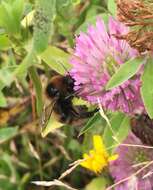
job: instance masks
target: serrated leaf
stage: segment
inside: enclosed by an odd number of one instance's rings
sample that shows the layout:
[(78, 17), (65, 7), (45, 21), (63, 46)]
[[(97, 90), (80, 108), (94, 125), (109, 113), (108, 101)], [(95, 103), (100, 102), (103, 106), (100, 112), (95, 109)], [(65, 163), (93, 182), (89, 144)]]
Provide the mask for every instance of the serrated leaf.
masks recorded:
[[(109, 148), (113, 146), (115, 146), (116, 142), (116, 139), (115, 141), (114, 137), (120, 142), (121, 142), (125, 139), (128, 134), (130, 126), (129, 121), (129, 119), (127, 115), (126, 117), (123, 113), (117, 112), (112, 118), (110, 122), (111, 124), (111, 129), (110, 126), (106, 126), (106, 128), (105, 128), (103, 136), (104, 142), (107, 148)], [(115, 147), (111, 149), (109, 149), (111, 153), (115, 148)]]
[(114, 17), (116, 14), (117, 7), (116, 6), (115, 0), (108, 0), (108, 9), (111, 13)]
[(33, 67), (32, 66), (29, 70), (30, 76), (34, 85), (34, 86), (36, 93), (36, 106), (38, 115), (39, 117), (42, 111), (43, 104), (42, 91), (42, 87), (40, 79), (38, 74), (35, 68)]
[(17, 135), (18, 131), (18, 127), (8, 127), (6, 128), (1, 128), (0, 131), (0, 143), (3, 143), (8, 140), (12, 138), (16, 135)]
[(144, 72), (141, 79), (142, 79), (142, 83), (141, 92), (142, 98), (147, 112), (151, 119), (153, 119), (153, 60), (151, 57), (147, 62), (144, 69)]
[(69, 56), (70, 58), (69, 54), (58, 48), (51, 46), (49, 46), (40, 56), (43, 61), (54, 70), (60, 74), (64, 75), (67, 71), (69, 71), (72, 66), (69, 63)]
[(48, 123), (46, 127), (42, 129), (41, 135), (43, 136), (41, 137), (45, 137), (51, 132), (53, 132), (57, 129), (62, 127), (63, 125), (64, 127), (64, 124), (57, 121), (53, 116), (53, 114), (50, 118)]
[(95, 123), (101, 119), (100, 113), (99, 115), (99, 112), (98, 112), (94, 114), (94, 116), (89, 119), (87, 123), (81, 130), (79, 134), (79, 136), (83, 134), (89, 130), (97, 124)]
[(122, 65), (120, 67), (118, 70), (111, 78), (108, 82), (106, 86), (106, 89), (109, 90), (120, 85), (125, 82), (125, 81), (129, 79), (136, 74), (140, 67), (140, 66), (143, 62), (142, 58), (136, 58), (132, 59), (128, 61)]

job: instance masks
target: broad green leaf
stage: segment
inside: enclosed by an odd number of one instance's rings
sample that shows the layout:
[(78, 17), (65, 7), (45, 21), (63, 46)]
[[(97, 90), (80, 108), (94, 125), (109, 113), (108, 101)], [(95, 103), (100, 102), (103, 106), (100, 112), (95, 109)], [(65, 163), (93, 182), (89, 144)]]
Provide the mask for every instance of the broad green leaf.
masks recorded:
[(64, 124), (57, 121), (53, 116), (53, 113), (52, 116), (51, 116), (47, 125), (45, 128), (43, 128), (41, 133), (42, 137), (46, 137), (51, 131), (53, 133), (56, 129), (61, 128), (63, 125), (64, 127)]
[(12, 13), (15, 21), (14, 25), (15, 24), (18, 29), (19, 32), (20, 28), (20, 23), (22, 16), (24, 8), (24, 0), (15, 0), (12, 6)]
[[(116, 137), (117, 139), (120, 143), (126, 138), (129, 133), (130, 129), (130, 120), (128, 116), (125, 116), (123, 120), (117, 133), (116, 132)], [(114, 145), (116, 144), (115, 142)], [(115, 147), (114, 148), (115, 150)]]
[(100, 112), (98, 112), (94, 114), (94, 116), (89, 119), (87, 123), (81, 130), (79, 134), (79, 136), (83, 134), (89, 130), (96, 125), (97, 121), (99, 121), (101, 118), (100, 114), (98, 113)]
[(12, 138), (16, 135), (18, 134), (18, 127), (8, 127), (6, 128), (1, 128), (0, 131), (0, 143), (2, 143)]
[(37, 102), (36, 106), (38, 115), (39, 117), (42, 111), (43, 104), (42, 91), (42, 87), (40, 79), (36, 70), (34, 67), (31, 67), (29, 70), (30, 76), (33, 82), (36, 93), (36, 102), (37, 100), (36, 104)]
[(0, 107), (6, 107), (7, 106), (7, 102), (5, 97), (3, 93), (0, 91)]
[(117, 10), (115, 0), (108, 0), (108, 9), (114, 17), (116, 14), (116, 8)]
[(2, 1), (0, 5), (0, 19), (1, 17), (0, 22), (0, 26), (4, 27), (7, 32), (10, 33), (16, 33), (16, 29), (14, 25), (13, 24), (12, 10), (9, 4), (3, 1)]
[(21, 19), (23, 13), (24, 7), (24, 0), (14, 0), (12, 8), (13, 9), (14, 17), (18, 19), (18, 18)]
[(62, 50), (58, 48), (51, 46), (49, 46), (40, 56), (43, 61), (49, 65), (47, 66), (49, 66), (54, 70), (60, 74), (64, 75), (66, 72), (70, 70), (71, 66), (69, 63), (69, 56), (70, 58), (69, 54), (68, 54)]
[(15, 1), (11, 2), (2, 1), (0, 7), (0, 16), (1, 20), (0, 21), (0, 25), (6, 29), (6, 31), (12, 35), (13, 34), (18, 34), (20, 31), (20, 21), (22, 16), (24, 3), (23, 4), (23, 0), (13, 0)]
[(95, 178), (92, 180), (91, 181), (85, 188), (85, 190), (106, 190), (106, 186), (107, 188), (111, 183), (110, 179), (105, 177), (99, 177)]
[[(110, 122), (111, 124), (111, 129), (110, 126), (106, 126), (104, 132), (103, 136), (104, 142), (107, 148), (109, 148), (115, 145), (116, 144), (116, 140), (115, 142), (114, 137), (120, 142), (122, 142), (127, 135), (129, 130), (129, 118), (122, 113), (117, 112), (112, 118)], [(111, 153), (115, 147), (111, 149), (109, 149)]]
[(149, 58), (145, 66), (144, 71), (144, 72), (141, 79), (142, 79), (142, 83), (141, 92), (142, 98), (147, 112), (151, 119), (153, 119), (153, 59), (151, 58)]
[(49, 40), (50, 35), (53, 29), (53, 21), (56, 14), (56, 0), (37, 0), (36, 3), (36, 7), (34, 17), (34, 33), (33, 42), (33, 46), (35, 50), (38, 54), (42, 52), (47, 48)]
[(122, 65), (120, 67), (117, 72), (113, 75), (109, 81), (106, 86), (106, 89), (109, 90), (120, 85), (125, 82), (125, 81), (129, 79), (136, 74), (140, 67), (140, 66), (143, 62), (142, 58), (134, 58), (136, 59), (132, 59), (128, 61)]

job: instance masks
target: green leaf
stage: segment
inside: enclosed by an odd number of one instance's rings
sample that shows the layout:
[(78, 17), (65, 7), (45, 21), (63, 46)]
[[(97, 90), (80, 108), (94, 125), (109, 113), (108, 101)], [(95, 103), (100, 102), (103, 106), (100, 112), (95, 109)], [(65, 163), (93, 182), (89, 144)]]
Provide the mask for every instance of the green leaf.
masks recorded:
[(85, 190), (106, 190), (107, 187), (109, 187), (107, 186), (111, 184), (109, 178), (103, 177), (98, 177), (96, 178), (95, 178), (92, 180), (91, 181), (85, 188)]
[(0, 35), (0, 50), (6, 50), (10, 47), (10, 43), (8, 37), (7, 36), (3, 34), (4, 35)]
[(98, 113), (100, 112), (98, 112), (94, 114), (94, 116), (89, 119), (87, 123), (81, 130), (79, 134), (79, 136), (83, 134), (89, 130), (96, 125), (97, 121), (99, 121), (101, 118), (100, 114)]
[[(119, 142), (121, 142), (125, 139), (128, 134), (130, 126), (129, 121), (129, 119), (127, 115), (126, 117), (123, 113), (117, 112), (112, 118), (110, 122), (111, 124), (111, 129), (110, 126), (106, 126), (104, 132), (103, 136), (104, 142), (107, 148), (109, 148), (116, 145), (116, 141), (114, 139), (115, 136), (116, 138)], [(111, 153), (113, 151), (115, 147), (111, 149), (109, 149)]]
[(26, 186), (27, 184), (30, 180), (32, 176), (31, 172), (26, 172), (28, 173), (24, 173), (22, 176), (21, 180), (19, 182), (18, 186), (18, 190), (22, 190), (26, 189)]
[(43, 105), (42, 91), (42, 87), (40, 79), (38, 74), (35, 68), (33, 67), (32, 66), (29, 70), (30, 76), (33, 82), (36, 93), (36, 102), (37, 100), (36, 104), (37, 102), (36, 106), (38, 115), (39, 117), (42, 111)]
[(5, 128), (1, 128), (0, 131), (0, 144), (3, 143), (8, 140), (12, 138), (16, 135), (18, 134), (18, 127), (9, 127)]
[(4, 68), (0, 69), (0, 90), (2, 90), (2, 88), (6, 87), (4, 86), (9, 86), (13, 80), (13, 75), (10, 71), (9, 68)]
[(3, 189), (8, 190), (12, 190), (17, 189), (17, 185), (10, 181), (10, 178), (3, 178), (1, 179), (0, 180), (0, 190), (5, 190)]
[(43, 61), (49, 65), (47, 66), (49, 66), (54, 70), (60, 74), (64, 75), (66, 72), (70, 70), (71, 66), (69, 63), (69, 56), (70, 58), (69, 54), (68, 54), (62, 50), (58, 48), (51, 46), (49, 46), (40, 56)]
[(35, 54), (33, 50), (29, 51), (29, 52), (25, 57), (17, 68), (16, 70), (15, 68), (14, 75), (20, 78), (24, 78), (26, 75), (29, 67), (33, 65), (35, 62), (34, 63)]
[(128, 61), (122, 65), (120, 67), (117, 72), (113, 75), (109, 81), (106, 86), (106, 89), (109, 90), (120, 85), (125, 82), (125, 81), (129, 79), (136, 74), (140, 67), (140, 66), (143, 62), (142, 58), (134, 58), (136, 59), (132, 59)]
[(18, 34), (20, 31), (20, 22), (23, 11), (23, 0), (16, 0), (12, 2), (10, 2), (2, 1), (0, 7), (0, 16), (1, 20), (0, 21), (0, 25), (6, 29), (6, 31), (12, 35), (13, 34)]
[(108, 0), (108, 9), (114, 17), (116, 14), (116, 9), (117, 9), (116, 5), (115, 0)]
[[(13, 182), (16, 183), (18, 179), (18, 175), (14, 164), (11, 159), (12, 159), (11, 155), (7, 154), (5, 150), (2, 155), (1, 153), (0, 162), (1, 166), (0, 169), (0, 173), (4, 175), (4, 176), (9, 178), (8, 183), (9, 184), (9, 182)], [(3, 187), (2, 189), (4, 189), (8, 187), (8, 190), (13, 190), (13, 184), (8, 185), (3, 183), (2, 182), (0, 179), (0, 188)], [(12, 187), (12, 188), (9, 186), (11, 185)]]
[(0, 25), (5, 28), (7, 32), (11, 32), (14, 33), (16, 31), (14, 26), (13, 25), (13, 19), (11, 15), (12, 14), (11, 11), (12, 11), (10, 5), (7, 3), (3, 1), (2, 0), (0, 7), (0, 19), (1, 17), (0, 21)]
[(0, 92), (0, 107), (6, 107), (7, 106), (7, 102), (5, 97), (1, 91)]
[(33, 46), (35, 50), (38, 54), (42, 52), (47, 48), (49, 40), (49, 38), (51, 34), (53, 27), (53, 21), (56, 14), (56, 0), (39, 0), (37, 1), (36, 2), (36, 8), (34, 16), (34, 31)]
[(117, 133), (116, 132), (116, 137), (117, 139), (120, 143), (126, 138), (129, 133), (130, 129), (130, 120), (128, 116), (125, 116), (121, 124)]
[(147, 112), (151, 119), (153, 119), (153, 59), (151, 58), (149, 58), (145, 66), (144, 71), (144, 72), (141, 79), (142, 79), (142, 83), (141, 92), (142, 98)]
[(105, 23), (109, 22), (108, 21), (109, 15), (106, 13), (101, 13), (103, 14), (98, 14), (97, 16), (97, 14), (91, 17), (87, 17), (85, 21), (84, 23), (83, 21), (83, 25), (82, 23), (78, 29), (77, 28), (76, 34), (79, 34), (81, 32), (86, 32), (88, 27), (89, 27), (90, 23), (91, 25), (95, 25), (97, 18), (102, 18)]
[(42, 133), (41, 133), (43, 138), (44, 137), (46, 137), (51, 131), (53, 133), (56, 129), (61, 128), (63, 125), (64, 127), (64, 124), (59, 122), (52, 116), (51, 116), (48, 123), (46, 127), (42, 129)]
[(14, 21), (14, 25), (15, 25), (18, 32), (20, 31), (20, 27), (21, 23), (20, 23), (22, 16), (24, 8), (24, 1), (22, 0), (15, 0), (13, 3), (12, 8), (12, 12), (14, 19), (15, 23)]

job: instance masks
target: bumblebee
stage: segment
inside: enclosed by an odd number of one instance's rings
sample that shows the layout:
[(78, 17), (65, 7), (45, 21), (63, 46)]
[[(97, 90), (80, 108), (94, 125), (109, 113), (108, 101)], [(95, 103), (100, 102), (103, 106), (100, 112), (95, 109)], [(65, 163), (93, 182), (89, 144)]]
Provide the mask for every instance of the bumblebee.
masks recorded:
[(45, 107), (42, 116), (41, 123), (42, 127), (45, 127), (47, 124), (53, 112), (55, 113), (58, 118), (57, 120), (61, 122), (62, 123), (69, 124), (73, 124), (74, 121), (79, 121), (79, 119), (85, 119), (94, 115), (95, 112), (99, 110), (96, 109), (92, 111), (87, 111), (87, 107), (85, 106), (74, 106), (72, 101), (75, 96), (80, 92), (78, 91), (74, 92), (74, 84), (75, 80), (69, 75), (64, 76), (60, 75), (56, 75), (54, 76), (53, 76), (47, 85), (45, 91), (46, 95), (51, 102), (49, 105), (50, 106)]

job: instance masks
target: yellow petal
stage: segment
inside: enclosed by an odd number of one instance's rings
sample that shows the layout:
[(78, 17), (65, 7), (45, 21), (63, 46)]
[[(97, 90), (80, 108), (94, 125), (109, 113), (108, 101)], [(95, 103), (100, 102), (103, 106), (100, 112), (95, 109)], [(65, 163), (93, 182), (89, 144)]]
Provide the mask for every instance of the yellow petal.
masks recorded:
[(80, 165), (86, 168), (90, 169), (91, 167), (91, 165), (87, 162), (81, 162)]
[(111, 156), (108, 158), (109, 163), (111, 161), (117, 160), (116, 159), (120, 156), (118, 154), (115, 154)]
[(109, 155), (106, 149), (102, 139), (101, 136), (97, 135), (94, 135), (93, 138), (93, 144), (94, 148), (89, 151), (89, 154), (85, 154), (83, 155), (84, 161), (81, 162), (80, 165), (96, 173), (97, 173), (101, 172), (103, 168), (107, 166), (109, 161), (111, 161), (117, 159), (117, 157), (119, 156), (115, 155), (109, 157)]
[(95, 150), (97, 151), (105, 149), (105, 147), (101, 136), (99, 135), (94, 135), (93, 138), (93, 145)]
[(89, 157), (89, 155), (85, 153), (84, 152), (83, 157), (84, 159), (88, 159)]
[(91, 160), (88, 159), (87, 161), (83, 161), (79, 164), (82, 166), (88, 169), (91, 169), (92, 168), (92, 164)]
[(95, 151), (94, 150), (90, 150), (89, 153), (91, 156), (95, 155)]

